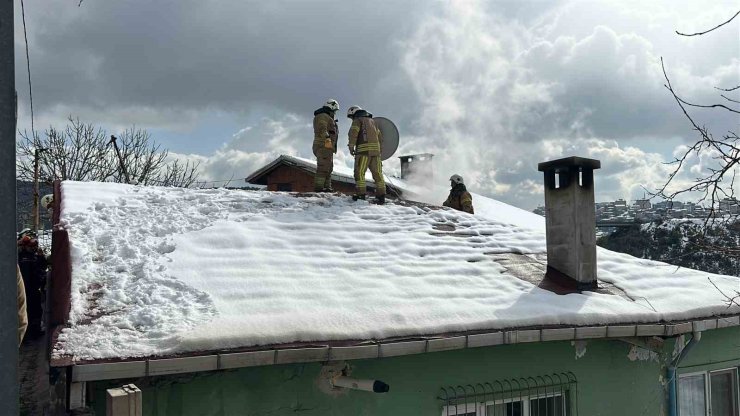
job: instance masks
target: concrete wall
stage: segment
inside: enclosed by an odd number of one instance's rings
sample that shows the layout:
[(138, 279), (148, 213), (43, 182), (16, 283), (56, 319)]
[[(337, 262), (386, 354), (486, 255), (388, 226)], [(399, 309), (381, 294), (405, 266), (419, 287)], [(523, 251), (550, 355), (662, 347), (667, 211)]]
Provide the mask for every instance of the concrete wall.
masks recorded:
[[(91, 383), (91, 396), (96, 414), (104, 414), (106, 389), (132, 381), (142, 389), (145, 415), (399, 415), (441, 415), (443, 403), (436, 398), (442, 386), (542, 375), (555, 372), (572, 371), (578, 379), (578, 415), (587, 416), (612, 415), (662, 415), (665, 407), (665, 365), (673, 357), (674, 341), (667, 340), (661, 353), (657, 354), (617, 340), (595, 340), (575, 345), (570, 342), (553, 342), (509, 345), (370, 360), (351, 361), (352, 377), (381, 379), (390, 385), (390, 393), (381, 394), (353, 391), (330, 392), (323, 388), (325, 381), (320, 377), (321, 363), (273, 366), (179, 376)], [(686, 359), (680, 371), (690, 367), (691, 371), (722, 362), (722, 368), (740, 365), (740, 327), (706, 331), (700, 344)]]

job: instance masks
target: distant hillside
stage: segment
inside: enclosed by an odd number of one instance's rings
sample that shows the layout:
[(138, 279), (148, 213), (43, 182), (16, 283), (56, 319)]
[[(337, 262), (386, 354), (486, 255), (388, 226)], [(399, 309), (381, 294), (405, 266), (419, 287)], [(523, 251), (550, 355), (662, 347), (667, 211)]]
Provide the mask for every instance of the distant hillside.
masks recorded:
[[(16, 183), (16, 229), (19, 231), (25, 228), (32, 228), (33, 221), (32, 217), (33, 207), (33, 182), (27, 182), (18, 180)], [(51, 221), (45, 209), (40, 209), (40, 219), (45, 229), (51, 228)], [(40, 183), (39, 190), (40, 196), (53, 193), (53, 186), (44, 183)]]
[(712, 247), (734, 250), (740, 249), (740, 221), (710, 226), (703, 237), (701, 233), (703, 223), (699, 220), (667, 220), (633, 227), (619, 229), (613, 233), (599, 238), (596, 244), (610, 250), (626, 253), (637, 257), (661, 261), (672, 264), (713, 273), (740, 276), (740, 256), (734, 256), (720, 250), (712, 249)]

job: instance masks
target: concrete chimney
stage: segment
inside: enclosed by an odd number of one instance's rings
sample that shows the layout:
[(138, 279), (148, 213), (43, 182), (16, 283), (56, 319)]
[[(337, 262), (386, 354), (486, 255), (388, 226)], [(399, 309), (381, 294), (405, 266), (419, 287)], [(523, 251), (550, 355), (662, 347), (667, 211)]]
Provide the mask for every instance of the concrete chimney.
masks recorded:
[(595, 206), (593, 170), (600, 168), (600, 161), (573, 156), (566, 158), (539, 163), (538, 170), (544, 172), (548, 275), (562, 274), (573, 280), (578, 290), (596, 289), (597, 283), (595, 220)]
[(412, 176), (418, 176), (424, 178), (426, 183), (433, 183), (433, 170), (432, 159), (434, 155), (429, 153), (422, 153), (424, 154), (419, 154), (400, 156), (401, 164), (401, 179), (408, 179)]

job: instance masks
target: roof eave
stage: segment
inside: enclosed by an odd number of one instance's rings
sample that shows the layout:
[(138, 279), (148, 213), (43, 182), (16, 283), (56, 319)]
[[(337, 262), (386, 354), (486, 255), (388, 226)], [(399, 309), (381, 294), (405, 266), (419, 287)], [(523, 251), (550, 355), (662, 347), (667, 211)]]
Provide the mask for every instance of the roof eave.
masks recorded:
[[(352, 345), (322, 345), (317, 343), (295, 347), (284, 345), (250, 351), (215, 353), (210, 352), (186, 357), (167, 357), (111, 362), (85, 362), (72, 365), (72, 381), (78, 382), (156, 376), (282, 364), (380, 358), (500, 345), (540, 342), (657, 336), (672, 337), (686, 333), (740, 326), (740, 314), (668, 324), (635, 324), (577, 327), (525, 328), (488, 332), (379, 341), (367, 341)], [(70, 366), (69, 358), (52, 360), (52, 366)]]

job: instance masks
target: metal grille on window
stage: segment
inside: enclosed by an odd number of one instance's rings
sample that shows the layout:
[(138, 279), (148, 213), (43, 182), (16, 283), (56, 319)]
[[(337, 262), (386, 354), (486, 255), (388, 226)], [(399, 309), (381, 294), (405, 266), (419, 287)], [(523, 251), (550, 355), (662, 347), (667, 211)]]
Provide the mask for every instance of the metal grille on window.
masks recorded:
[(443, 401), (442, 416), (577, 416), (577, 381), (575, 375), (569, 372), (538, 376), (500, 380), (480, 383), (442, 387), (438, 399)]

